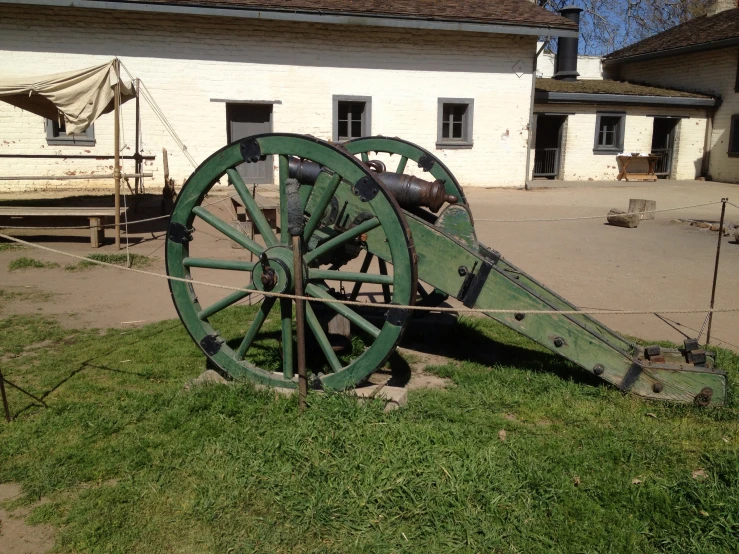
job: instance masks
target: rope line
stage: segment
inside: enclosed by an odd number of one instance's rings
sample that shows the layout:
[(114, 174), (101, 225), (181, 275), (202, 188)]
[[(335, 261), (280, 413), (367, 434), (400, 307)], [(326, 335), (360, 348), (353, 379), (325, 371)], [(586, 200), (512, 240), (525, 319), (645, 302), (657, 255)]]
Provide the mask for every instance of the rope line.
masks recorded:
[[(559, 218), (544, 218), (522, 219), (481, 219), (475, 218), (475, 222), (510, 223), (533, 222), (547, 222), (602, 219), (604, 215), (595, 215), (593, 216), (586, 216)], [(721, 204), (721, 201), (684, 206), (655, 210), (650, 210), (639, 212), (630, 212), (619, 214), (619, 216), (630, 215), (636, 215), (660, 213), (714, 205)]]
[[(433, 307), (379, 303), (369, 303), (331, 298), (330, 299), (271, 292), (259, 290), (258, 293), (268, 297), (353, 306), (367, 307), (381, 309), (400, 308), (415, 311), (425, 311), (463, 313), (502, 314), (554, 314), (575, 315), (579, 314), (622, 315), (637, 315), (654, 314), (655, 312), (677, 314), (706, 313), (728, 313), (739, 312), (739, 307), (734, 308), (666, 309), (636, 310), (542, 310), (520, 309), (502, 309), (439, 307)], [(200, 285), (232, 291), (248, 291), (244, 288), (218, 284), (198, 280), (176, 277), (135, 268), (130, 268), (74, 254), (45, 246), (39, 245), (0, 233), (1, 238), (42, 250), (116, 269), (178, 282)]]
[[(585, 216), (566, 218), (523, 219), (513, 220), (479, 219), (475, 218), (475, 222), (511, 223), (524, 222), (542, 222), (565, 221), (597, 219), (602, 219), (604, 215), (594, 215), (592, 216)], [(676, 207), (652, 211), (624, 213), (618, 215), (632, 215), (676, 211), (693, 208), (721, 204), (721, 202), (711, 202), (699, 204)], [(12, 226), (0, 225), (0, 228), (7, 229), (80, 229), (88, 229), (92, 226), (62, 226), (58, 227), (46, 226)], [(166, 215), (146, 219), (130, 221), (129, 225), (140, 223), (153, 221), (170, 217)], [(236, 197), (238, 195), (235, 194), (202, 206), (205, 207)], [(98, 228), (114, 227), (116, 224), (106, 224), (98, 226)], [(733, 203), (727, 202), (729, 204), (736, 207)]]

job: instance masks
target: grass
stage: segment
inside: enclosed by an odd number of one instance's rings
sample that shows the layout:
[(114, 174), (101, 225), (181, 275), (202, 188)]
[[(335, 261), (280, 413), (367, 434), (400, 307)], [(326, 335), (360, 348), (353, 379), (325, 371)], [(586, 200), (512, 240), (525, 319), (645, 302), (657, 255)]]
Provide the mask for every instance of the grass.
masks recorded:
[(9, 242), (4, 242), (0, 243), (0, 252), (15, 251), (25, 248), (25, 246), (17, 243)]
[[(144, 268), (151, 265), (152, 259), (140, 254), (130, 254), (127, 258), (127, 254), (91, 254), (86, 257), (91, 260), (99, 261), (111, 264), (123, 266), (128, 266), (128, 261), (130, 256), (131, 267), (138, 268)], [(90, 261), (83, 260), (73, 264), (65, 265), (65, 270), (72, 271), (78, 271), (101, 267), (101, 265)]]
[[(197, 387), (185, 392), (182, 386), (205, 368), (204, 359), (178, 321), (167, 321), (128, 331), (67, 330), (51, 319), (15, 316), (0, 321), (0, 357), (10, 353), (2, 368), (8, 378), (45, 397), (51, 409), (35, 408), (11, 388), (8, 395), (17, 418), (11, 425), (0, 424), (0, 482), (21, 482), (26, 496), (11, 507), (46, 498), (50, 501), (32, 510), (28, 522), (56, 525), (58, 552), (594, 552), (736, 552), (739, 541), (739, 407), (733, 395), (725, 408), (710, 409), (646, 402), (583, 378), (579, 371), (491, 320), (464, 319), (448, 335), (461, 359), (427, 370), (454, 381), (451, 389), (411, 391), (407, 408), (386, 414), (375, 402), (361, 406), (341, 394), (309, 395), (309, 410), (299, 415), (295, 398), (278, 398), (245, 384)], [(739, 356), (721, 349), (718, 364), (730, 372), (730, 387), (736, 391)], [(237, 323), (251, 308), (240, 308), (227, 316)], [(691, 476), (701, 468), (706, 478)]]
[(9, 263), (8, 268), (10, 271), (31, 269), (50, 269), (59, 267), (59, 263), (50, 262), (46, 262), (34, 258), (26, 257), (21, 257), (13, 260)]

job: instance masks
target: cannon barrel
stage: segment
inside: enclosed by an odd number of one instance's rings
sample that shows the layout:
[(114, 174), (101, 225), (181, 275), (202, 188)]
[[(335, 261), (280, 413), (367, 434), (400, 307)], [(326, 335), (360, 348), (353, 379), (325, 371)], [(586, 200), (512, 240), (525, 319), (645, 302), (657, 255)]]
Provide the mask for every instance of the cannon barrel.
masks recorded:
[[(420, 207), (427, 207), (434, 212), (438, 212), (445, 202), (452, 204), (459, 202), (457, 197), (446, 193), (444, 184), (441, 180), (427, 181), (414, 176), (396, 173), (377, 171), (376, 176), (394, 196), (402, 208), (408, 209)], [(291, 157), (289, 161), (289, 177), (294, 178), (303, 184), (314, 185), (322, 169), (320, 165), (314, 162)], [(381, 169), (385, 166), (379, 162), (369, 162), (370, 167), (376, 170)]]

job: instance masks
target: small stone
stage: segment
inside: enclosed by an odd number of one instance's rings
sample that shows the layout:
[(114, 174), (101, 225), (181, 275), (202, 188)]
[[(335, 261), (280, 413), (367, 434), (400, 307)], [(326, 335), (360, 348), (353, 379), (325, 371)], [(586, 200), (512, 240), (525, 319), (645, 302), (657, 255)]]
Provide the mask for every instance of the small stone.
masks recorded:
[(504, 429), (500, 429), (498, 433), (498, 437), (501, 441), (505, 441), (507, 437), (507, 433)]
[(707, 478), (707, 474), (705, 470), (703, 469), (697, 469), (692, 472), (691, 475), (693, 479), (700, 480)]
[(638, 485), (642, 484), (643, 481), (637, 478), (635, 478), (632, 480), (632, 484), (634, 485)]
[(581, 484), (581, 480), (579, 476), (575, 475), (573, 479), (574, 486), (577, 487)]
[(209, 369), (204, 372), (198, 377), (188, 382), (185, 386), (185, 390), (189, 390), (193, 386), (197, 386), (219, 384), (227, 384), (231, 383), (217, 372)]

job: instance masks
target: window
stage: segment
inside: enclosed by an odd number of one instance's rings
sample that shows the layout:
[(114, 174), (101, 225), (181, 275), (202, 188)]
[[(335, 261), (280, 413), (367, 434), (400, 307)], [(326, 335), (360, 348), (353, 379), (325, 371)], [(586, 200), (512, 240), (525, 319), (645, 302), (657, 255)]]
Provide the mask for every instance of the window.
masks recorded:
[(739, 114), (734, 114), (736, 115), (732, 115), (731, 122), (729, 138), (729, 146), (728, 153), (730, 157), (739, 157)]
[(474, 99), (460, 99), (440, 98), (438, 103), (437, 148), (471, 148), (473, 144), (473, 136), (472, 131)]
[(623, 150), (624, 128), (625, 114), (597, 114), (594, 152), (611, 153), (619, 153)]
[(368, 136), (371, 134), (371, 97), (347, 96), (333, 96), (333, 138), (334, 142), (340, 142), (361, 137)]
[(739, 92), (739, 55), (737, 58), (737, 67), (735, 81), (735, 92)]
[(96, 142), (94, 134), (94, 124), (89, 127), (84, 134), (76, 135), (67, 135), (66, 132), (64, 120), (60, 121), (46, 120), (47, 145), (67, 145), (90, 146), (94, 146)]

